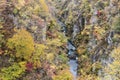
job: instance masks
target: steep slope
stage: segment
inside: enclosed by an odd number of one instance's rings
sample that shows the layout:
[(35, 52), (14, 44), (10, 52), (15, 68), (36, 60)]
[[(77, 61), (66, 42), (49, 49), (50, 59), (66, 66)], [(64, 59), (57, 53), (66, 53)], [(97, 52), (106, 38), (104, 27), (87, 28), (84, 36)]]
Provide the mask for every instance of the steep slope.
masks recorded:
[(60, 31), (59, 24), (58, 26), (57, 21), (55, 18), (52, 14), (48, 6), (47, 1), (43, 0), (15, 0), (7, 1), (1, 0), (0, 9), (0, 36), (0, 79), (5, 80), (37, 80), (35, 79), (44, 80), (54, 80), (67, 79), (71, 80), (72, 76), (69, 70), (69, 68), (67, 64), (68, 59), (66, 53), (65, 47), (66, 43), (66, 39), (62, 33)]
[[(72, 80), (76, 75), (78, 80), (120, 80), (120, 71), (119, 67), (120, 67), (119, 63), (120, 57), (119, 58), (120, 53), (119, 49), (120, 45), (120, 0), (0, 0), (0, 11), (0, 79), (3, 80), (61, 80)], [(68, 63), (72, 60), (71, 59), (75, 60), (69, 66)], [(69, 48), (69, 43), (71, 44), (73, 49)], [(77, 60), (77, 66), (73, 65)], [(70, 71), (74, 71), (72, 75)]]

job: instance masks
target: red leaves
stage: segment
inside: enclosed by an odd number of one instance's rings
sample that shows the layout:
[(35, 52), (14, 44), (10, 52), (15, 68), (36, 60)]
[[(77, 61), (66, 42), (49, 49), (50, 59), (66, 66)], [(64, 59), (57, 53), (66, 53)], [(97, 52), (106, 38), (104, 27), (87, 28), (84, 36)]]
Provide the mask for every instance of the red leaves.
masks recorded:
[(33, 63), (31, 62), (27, 62), (26, 65), (26, 71), (30, 72), (31, 70), (32, 72), (33, 67)]
[(97, 14), (98, 17), (102, 15), (101, 10), (100, 12), (98, 9)]

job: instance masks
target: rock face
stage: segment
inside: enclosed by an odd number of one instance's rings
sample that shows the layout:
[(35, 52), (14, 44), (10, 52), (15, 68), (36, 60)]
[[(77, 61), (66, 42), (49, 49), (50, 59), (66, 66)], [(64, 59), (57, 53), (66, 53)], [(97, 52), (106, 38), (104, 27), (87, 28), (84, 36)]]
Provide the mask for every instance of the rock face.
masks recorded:
[[(62, 9), (60, 9), (61, 14), (60, 20), (63, 21), (66, 26), (67, 31), (66, 33), (69, 38), (73, 41), (75, 48), (76, 46), (76, 50), (78, 53), (78, 74), (85, 76), (83, 73), (87, 74), (86, 76), (91, 75), (96, 75), (98, 76), (93, 76), (97, 78), (102, 76), (107, 72), (102, 72), (102, 70), (104, 71), (104, 68), (107, 68), (108, 65), (112, 63), (111, 55), (117, 42), (118, 44), (119, 42), (120, 41), (115, 41), (114, 43), (115, 36), (119, 37), (117, 35), (118, 28), (116, 29), (114, 28), (118, 26), (115, 26), (115, 24), (120, 22), (119, 21), (116, 17), (120, 17), (119, 13), (120, 7), (119, 8), (120, 1), (118, 0), (112, 0), (108, 1), (100, 0), (78, 0), (74, 1), (68, 2), (65, 7), (63, 6), (62, 7)], [(73, 58), (77, 55), (72, 55), (75, 53), (73, 49), (70, 49), (68, 52), (68, 56), (71, 58)], [(85, 23), (81, 21), (83, 15), (84, 20), (85, 18)], [(98, 74), (98, 73), (103, 75), (99, 75)], [(85, 25), (85, 27), (83, 26), (81, 25)], [(102, 69), (101, 68), (100, 66), (102, 66)], [(117, 19), (117, 21), (114, 20)], [(95, 79), (93, 78), (92, 78), (93, 80)], [(102, 63), (101, 65), (99, 64)], [(94, 67), (89, 67), (92, 66)], [(92, 70), (93, 72), (90, 71)], [(104, 79), (106, 78), (101, 78)], [(67, 12), (67, 16), (66, 14)], [(82, 80), (81, 78), (80, 80)], [(67, 3), (67, 0), (66, 1)], [(73, 6), (70, 6), (71, 5)], [(64, 7), (64, 10), (63, 8)], [(120, 24), (119, 25), (120, 27)], [(94, 65), (96, 66), (93, 66)], [(94, 74), (91, 74), (92, 73)]]
[(68, 51), (68, 56), (70, 59), (74, 59), (75, 61), (76, 58), (75, 51), (71, 50)]
[[(119, 80), (120, 78), (120, 44), (120, 1), (118, 0), (0, 0), (0, 62), (0, 80), (8, 80), (6, 79), (13, 80), (18, 78), (21, 80), (52, 80), (72, 80), (72, 75), (74, 78), (74, 80)], [(31, 35), (27, 36), (22, 30), (23, 30)], [(18, 33), (18, 36), (14, 35)], [(32, 44), (32, 48), (30, 45), (28, 44)], [(32, 40), (32, 42), (29, 41)], [(68, 66), (69, 63), (69, 68)]]

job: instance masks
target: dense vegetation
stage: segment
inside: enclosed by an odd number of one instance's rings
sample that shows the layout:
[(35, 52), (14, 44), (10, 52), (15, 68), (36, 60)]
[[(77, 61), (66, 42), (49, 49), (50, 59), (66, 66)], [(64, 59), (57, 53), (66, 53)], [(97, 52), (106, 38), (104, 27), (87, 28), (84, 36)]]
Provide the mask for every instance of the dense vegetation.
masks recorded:
[(77, 71), (77, 80), (120, 80), (120, 0), (0, 0), (0, 80), (73, 80), (73, 76), (69, 69), (68, 60), (69, 62), (67, 47), (67, 40), (71, 40), (76, 48), (78, 68)]

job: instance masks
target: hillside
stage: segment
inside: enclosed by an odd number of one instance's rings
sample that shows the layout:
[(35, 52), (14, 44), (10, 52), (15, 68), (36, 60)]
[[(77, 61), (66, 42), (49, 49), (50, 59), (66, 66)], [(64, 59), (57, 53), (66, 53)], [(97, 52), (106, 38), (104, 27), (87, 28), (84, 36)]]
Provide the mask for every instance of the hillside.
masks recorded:
[(120, 80), (120, 0), (0, 0), (0, 80)]

